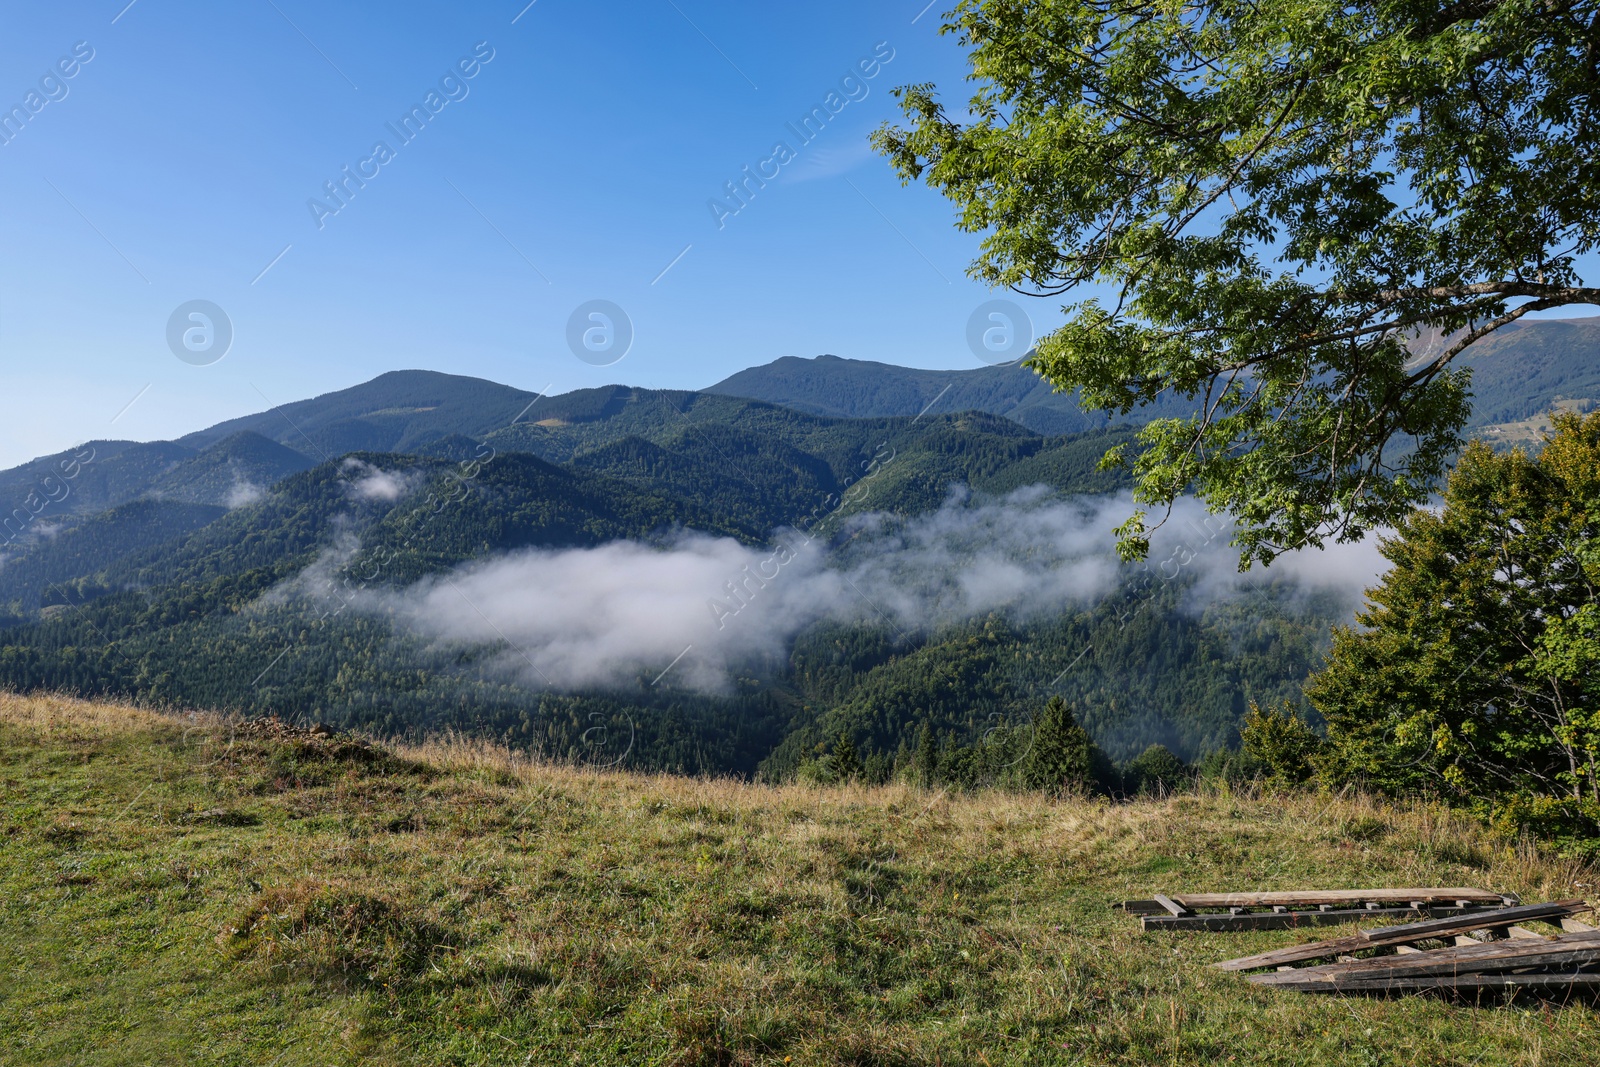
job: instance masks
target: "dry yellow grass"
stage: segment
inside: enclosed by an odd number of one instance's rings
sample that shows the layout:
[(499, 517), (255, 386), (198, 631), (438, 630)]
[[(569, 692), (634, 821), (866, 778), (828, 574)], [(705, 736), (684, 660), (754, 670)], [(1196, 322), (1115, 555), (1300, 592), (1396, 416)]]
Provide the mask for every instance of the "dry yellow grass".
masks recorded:
[(1146, 935), (1111, 902), (1156, 891), (1473, 883), (1535, 900), (1593, 894), (1594, 871), (1491, 836), (1451, 811), (1353, 796), (1269, 796), (1210, 790), (1130, 803), (989, 793), (951, 796), (899, 786), (820, 788), (626, 774), (531, 763), (495, 746), (453, 737), (362, 759), (259, 736), (221, 717), (167, 715), (52, 698), (0, 697), (6, 820), (17, 859), (6, 876), (0, 969), (32, 979), (0, 990), (0, 1055), (15, 1063), (162, 1062), (164, 1056), (244, 1063), (944, 1063), (1554, 1064), (1591, 1062), (1600, 1031), (1594, 1007), (1543, 1002), (1329, 999), (1270, 993), (1206, 964), (1302, 938), (1296, 933)]
[[(94, 702), (56, 695), (22, 695), (0, 692), (0, 720), (45, 736), (122, 733), (169, 728), (184, 718), (121, 704)], [(197, 713), (186, 718), (211, 728), (221, 723), (223, 718), (212, 713)]]
[[(1060, 801), (1040, 795), (987, 791), (965, 794), (922, 790), (908, 785), (774, 786), (737, 780), (603, 772), (535, 761), (503, 746), (471, 738), (444, 736), (419, 745), (388, 746), (399, 755), (445, 770), (488, 774), (532, 788), (556, 783), (591, 802), (608, 805), (645, 792), (672, 799), (676, 805), (738, 814), (742, 820), (775, 818), (813, 828), (836, 816), (867, 811), (894, 811), (926, 837), (935, 832), (958, 852), (1014, 844), (1020, 834), (1029, 849), (1069, 859), (1115, 840), (1114, 853), (1130, 858), (1151, 851), (1181, 851), (1197, 830), (1207, 837), (1238, 825), (1241, 805), (1251, 809), (1270, 808), (1272, 825), (1288, 841), (1327, 842), (1348, 852), (1375, 826), (1406, 844), (1408, 859), (1397, 871), (1419, 886), (1439, 868), (1438, 857), (1459, 854), (1475, 862), (1454, 867), (1489, 888), (1516, 893), (1529, 899), (1594, 896), (1597, 872), (1583, 862), (1542, 852), (1533, 841), (1509, 842), (1492, 834), (1470, 817), (1438, 804), (1395, 804), (1363, 793), (1267, 792), (1258, 787), (1204, 784), (1166, 797), (1113, 802), (1099, 797)], [(1145, 879), (1129, 881), (1129, 894), (1147, 895), (1152, 889)], [(1240, 891), (1261, 887), (1229, 884)], [(1196, 892), (1214, 887), (1185, 886)]]

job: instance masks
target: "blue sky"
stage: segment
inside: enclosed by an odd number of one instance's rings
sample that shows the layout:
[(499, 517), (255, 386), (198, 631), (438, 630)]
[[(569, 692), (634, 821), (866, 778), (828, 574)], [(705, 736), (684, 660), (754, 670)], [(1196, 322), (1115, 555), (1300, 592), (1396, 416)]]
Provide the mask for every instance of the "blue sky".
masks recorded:
[[(696, 0), (314, 3), (309, 0), (63, 0), (50, 4), (0, 0), (0, 118), (24, 109), (0, 135), (0, 382), (0, 468), (92, 438), (158, 439), (414, 366), (558, 392), (610, 383), (694, 389), (784, 355), (834, 354), (924, 367), (973, 368), (967, 322), (986, 301), (1006, 297), (1025, 305), (1035, 337), (1062, 321), (1057, 303), (992, 292), (964, 276), (978, 238), (955, 230), (953, 207), (928, 188), (902, 186), (866, 141), (879, 122), (897, 117), (892, 87), (931, 80), (957, 101), (967, 96), (960, 46), (936, 30), (949, 0), (765, 5)], [(216, 304), (233, 328), (227, 356), (203, 366), (174, 356), (168, 321), (195, 299)], [(574, 311), (597, 299), (622, 308), (634, 340), (621, 361), (577, 358), (567, 340)], [(793, 127), (833, 94), (833, 111), (806, 144)], [(393, 128), (418, 104), (427, 123), (407, 142)], [(730, 180), (753, 192), (741, 206), (725, 194)], [(747, 173), (777, 174), (758, 188)], [(324, 188), (344, 181), (341, 204)]]
[[(964, 335), (971, 311), (998, 295), (964, 277), (977, 238), (955, 231), (951, 206), (925, 187), (904, 188), (865, 142), (878, 123), (896, 115), (893, 86), (929, 80), (965, 96), (958, 45), (937, 33), (941, 3), (763, 5), (665, 0), (366, 4), (278, 0), (6, 3), (0, 51), (0, 108), (36, 106), (1, 148), (0, 358), (6, 384), (0, 467), (95, 437), (163, 438), (406, 367), (425, 367), (558, 392), (613, 382), (695, 388), (784, 355), (832, 354), (928, 367), (977, 367)], [(603, 367), (577, 358), (566, 343), (569, 317), (593, 298), (618, 304), (632, 321), (635, 341), (622, 361)], [(168, 318), (197, 298), (220, 306), (234, 329), (228, 355), (206, 366), (178, 359), (168, 345)], [(776, 174), (733, 214), (724, 187), (748, 168)], [(433, 90), (436, 111), (407, 144), (390, 127)], [(833, 93), (836, 111), (806, 145), (790, 127)], [(1027, 301), (1036, 330), (1060, 320), (1053, 305)], [(342, 207), (323, 188), (351, 168), (366, 184), (345, 183)]]

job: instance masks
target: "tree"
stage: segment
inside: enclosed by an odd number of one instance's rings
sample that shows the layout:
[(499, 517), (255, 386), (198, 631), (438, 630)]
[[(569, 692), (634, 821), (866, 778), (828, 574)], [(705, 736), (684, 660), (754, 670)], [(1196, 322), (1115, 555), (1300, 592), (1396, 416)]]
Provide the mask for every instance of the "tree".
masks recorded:
[(836, 780), (840, 782), (850, 782), (860, 775), (862, 767), (854, 740), (846, 733), (841, 733), (837, 739), (831, 754), (832, 771)]
[(1499, 456), (1480, 443), (1471, 444), (1447, 484), (1442, 511), (1415, 511), (1381, 549), (1393, 565), (1353, 628), (1337, 630), (1328, 666), (1308, 683), (1306, 694), (1328, 722), (1327, 772), (1337, 779), (1363, 778), (1390, 791), (1431, 790), (1474, 805), (1503, 822), (1600, 839), (1600, 626), (1596, 626), (1600, 575), (1600, 412), (1585, 418), (1564, 414), (1537, 458), (1518, 451)]
[(1164, 745), (1152, 744), (1126, 766), (1124, 777), (1126, 789), (1134, 793), (1168, 792), (1189, 781), (1193, 776), (1187, 765), (1174, 753)]
[(931, 789), (935, 784), (939, 759), (939, 749), (928, 723), (924, 721), (918, 729), (915, 753), (916, 783), (925, 789)]
[[(897, 89), (909, 127), (883, 126), (874, 141), (906, 182), (922, 179), (957, 205), (960, 229), (985, 235), (972, 275), (1035, 296), (1073, 295), (1066, 325), (1040, 340), (1029, 365), (1064, 390), (1080, 389), (1084, 406), (1124, 412), (1162, 398), (1184, 397), (1188, 418), (1157, 418), (1140, 433), (1138, 455), (1114, 448), (1105, 462), (1132, 465), (1139, 505), (1164, 507), (1193, 487), (1213, 509), (1235, 514), (1244, 566), (1299, 546), (1354, 539), (1421, 504), (1457, 450), (1468, 409), (1468, 374), (1452, 364), (1472, 342), (1529, 312), (1600, 299), (1575, 268), (1600, 235), (1600, 62), (1600, 0), (1400, 0), (1354, 5), (1326, 0), (1151, 5), (1141, 0), (960, 0), (943, 29), (966, 45), (976, 90), (964, 115), (952, 118), (928, 83)], [(1131, 559), (1149, 550), (1145, 510), (1120, 527), (1119, 549)]]
[(1093, 783), (1092, 745), (1088, 734), (1077, 721), (1071, 709), (1061, 696), (1053, 696), (1035, 720), (1030, 746), (1020, 768), (1022, 781), (1027, 788), (1057, 792), (1087, 792)]
[(1252, 702), (1241, 726), (1241, 749), (1246, 760), (1265, 769), (1277, 784), (1292, 785), (1304, 782), (1312, 776), (1314, 759), (1320, 754), (1322, 740), (1293, 709), (1288, 702), (1264, 708)]

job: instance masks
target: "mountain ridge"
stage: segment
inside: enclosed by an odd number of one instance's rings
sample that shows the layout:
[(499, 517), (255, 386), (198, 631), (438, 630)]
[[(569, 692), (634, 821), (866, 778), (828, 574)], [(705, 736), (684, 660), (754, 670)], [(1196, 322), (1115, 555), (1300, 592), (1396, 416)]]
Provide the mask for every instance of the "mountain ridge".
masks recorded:
[[(95, 502), (118, 498), (117, 480), (188, 458), (244, 430), (318, 461), (353, 450), (426, 454), (431, 447), (459, 451), (462, 439), (480, 441), (499, 431), (540, 422), (593, 423), (614, 416), (634, 398), (649, 394), (689, 409), (706, 397), (737, 398), (824, 418), (862, 419), (917, 416), (927, 409), (946, 412), (970, 410), (1005, 418), (1045, 437), (1187, 415), (1193, 403), (1173, 397), (1119, 416), (1079, 408), (1074, 394), (1063, 393), (1017, 364), (959, 370), (920, 368), (823, 354), (812, 358), (788, 356), (745, 369), (703, 389), (647, 389), (614, 384), (547, 396), (477, 377), (427, 369), (392, 370), (361, 383), (220, 422), (165, 441), (95, 440), (98, 462), (120, 459), (103, 478), (112, 482), (87, 494)], [(1470, 433), (1540, 415), (1558, 401), (1600, 403), (1600, 315), (1592, 318), (1526, 320), (1503, 327), (1468, 350), (1458, 362), (1473, 372), (1474, 410), (1467, 428)], [(21, 498), (73, 449), (0, 470), (0, 497)]]
[[(742, 396), (824, 416), (865, 417), (914, 414), (937, 396), (950, 411), (968, 408), (1001, 415), (1044, 434), (1080, 432), (1113, 424), (1140, 425), (1156, 417), (1185, 417), (1193, 403), (1176, 397), (1120, 415), (1080, 409), (1075, 394), (1058, 392), (1027, 368), (1012, 364), (957, 370), (915, 368), (823, 354), (812, 358), (788, 356), (737, 372), (702, 392)], [(1524, 320), (1505, 326), (1471, 346), (1456, 362), (1473, 373), (1473, 411), (1466, 428), (1470, 432), (1544, 413), (1558, 400), (1600, 401), (1600, 317)]]

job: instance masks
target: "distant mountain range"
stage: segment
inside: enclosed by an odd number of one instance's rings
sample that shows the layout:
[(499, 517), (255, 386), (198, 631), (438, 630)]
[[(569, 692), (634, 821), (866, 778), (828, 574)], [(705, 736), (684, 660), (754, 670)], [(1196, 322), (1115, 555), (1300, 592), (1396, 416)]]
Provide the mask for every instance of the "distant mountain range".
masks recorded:
[[(1193, 405), (1179, 398), (1118, 416), (1082, 411), (1074, 394), (1056, 392), (1029, 370), (1016, 366), (987, 367), (956, 371), (925, 370), (823, 355), (812, 359), (787, 357), (739, 372), (705, 391), (757, 399), (818, 415), (855, 418), (913, 415), (937, 398), (939, 410), (976, 410), (1005, 417), (1043, 434), (1075, 433), (1119, 423), (1137, 425), (1156, 417), (1183, 417)], [(1474, 410), (1467, 429), (1474, 432), (1543, 415), (1558, 401), (1600, 402), (1600, 317), (1562, 320), (1523, 320), (1499, 330), (1462, 355), (1458, 364), (1473, 369)]]
[[(443, 726), (481, 731), (557, 754), (571, 752), (600, 728), (629, 731), (628, 760), (638, 767), (783, 775), (845, 734), (866, 752), (893, 753), (925, 725), (953, 745), (1025, 716), (1048, 692), (1066, 694), (1103, 747), (1124, 760), (1157, 740), (1192, 758), (1229, 743), (1249, 701), (1292, 698), (1350, 600), (1271, 591), (1199, 608), (1189, 600), (1197, 575), (1098, 598), (1068, 596), (1057, 613), (1017, 617), (1003, 609), (923, 622), (892, 618), (872, 599), (864, 622), (819, 621), (737, 669), (720, 695), (657, 684), (665, 662), (627, 679), (551, 691), (508, 678), (498, 664), (509, 638), (466, 651), (421, 638), (394, 615), (414, 586), (531, 549), (553, 552), (626, 544), (671, 551), (689, 533), (767, 553), (779, 529), (803, 528), (869, 573), (879, 550), (905, 558), (912, 586), (1011, 588), (1020, 596), (1035, 548), (1005, 534), (1043, 500), (1089, 501), (1125, 486), (1121, 476), (1096, 470), (1097, 459), (1138, 423), (1087, 414), (1019, 367), (929, 371), (828, 357), (777, 360), (698, 392), (610, 386), (545, 397), (479, 379), (409, 370), (161, 442), (95, 441), (0, 473), (0, 686), (123, 695), (147, 701), (301, 715), (399, 733)], [(1536, 322), (1499, 336), (1474, 355), (1480, 426), (1513, 425), (1559, 402), (1578, 405), (1600, 396), (1600, 322)], [(1025, 488), (1032, 503), (981, 510)], [(1070, 531), (1084, 553), (1106, 547)]]
[(1140, 422), (1182, 405), (1163, 405), (1160, 411), (1146, 410), (1136, 419), (1116, 420), (1102, 412), (1086, 412), (1077, 405), (1076, 395), (1059, 393), (1032, 372), (1015, 364), (958, 371), (926, 370), (824, 355), (811, 359), (787, 356), (768, 364), (744, 370), (708, 388), (705, 392), (758, 399), (815, 415), (852, 418), (914, 416), (931, 405), (940, 410), (974, 410), (1005, 417), (1041, 434), (1063, 434), (1103, 428), (1115, 421)]
[[(76, 486), (67, 511), (101, 508), (149, 494), (194, 503), (227, 505), (229, 494), (272, 483), (312, 464), (355, 450), (459, 457), (490, 440), (560, 462), (629, 434), (656, 441), (703, 421), (724, 422), (753, 406), (727, 406), (727, 397), (751, 400), (826, 419), (906, 418), (970, 411), (999, 416), (1043, 436), (1081, 433), (1188, 413), (1180, 398), (1118, 417), (1081, 410), (1073, 394), (1059, 393), (1022, 366), (929, 370), (823, 355), (812, 359), (789, 357), (744, 370), (699, 392), (609, 386), (547, 397), (479, 379), (426, 371), (392, 371), (363, 384), (201, 429), (172, 442), (95, 441), (96, 465)], [(1474, 408), (1468, 431), (1486, 433), (1536, 420), (1556, 404), (1580, 408), (1600, 402), (1600, 316), (1593, 319), (1522, 321), (1481, 340), (1461, 361), (1473, 371)], [(22, 499), (68, 452), (0, 472), (0, 502)]]

